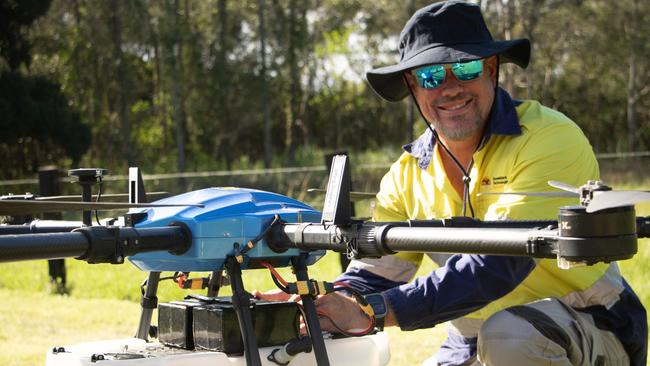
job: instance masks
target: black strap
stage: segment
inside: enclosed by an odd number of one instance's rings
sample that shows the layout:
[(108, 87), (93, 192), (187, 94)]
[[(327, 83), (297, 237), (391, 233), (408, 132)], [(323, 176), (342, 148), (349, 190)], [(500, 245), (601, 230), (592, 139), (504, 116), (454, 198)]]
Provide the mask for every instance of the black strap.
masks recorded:
[(572, 348), (571, 343), (571, 339), (564, 329), (557, 324), (553, 319), (539, 310), (528, 306), (519, 305), (508, 308), (506, 310), (514, 315), (519, 317), (527, 321), (545, 337), (561, 346), (561, 347), (565, 349), (567, 356), (570, 354)]

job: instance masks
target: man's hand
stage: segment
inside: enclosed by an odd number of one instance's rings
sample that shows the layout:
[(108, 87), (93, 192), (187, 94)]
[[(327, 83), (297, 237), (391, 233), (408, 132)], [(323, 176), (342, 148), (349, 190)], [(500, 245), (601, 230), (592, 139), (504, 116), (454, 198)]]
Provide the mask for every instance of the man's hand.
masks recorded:
[(320, 317), (320, 325), (323, 330), (335, 333), (341, 333), (337, 327), (346, 332), (357, 332), (368, 328), (371, 320), (362, 310), (358, 303), (351, 297), (345, 296), (339, 293), (336, 292), (317, 298), (315, 302), (317, 312)]
[(254, 297), (261, 300), (272, 301), (287, 301), (300, 302), (300, 296), (295, 294), (288, 294), (279, 289), (272, 289), (272, 290), (261, 292), (257, 290), (253, 290), (251, 294)]
[[(318, 297), (315, 301), (316, 310), (319, 315), (321, 329), (333, 333), (340, 333), (339, 327), (342, 331), (352, 332), (357, 332), (367, 329), (370, 323), (370, 319), (363, 311), (354, 298), (343, 295), (337, 292)], [(268, 301), (289, 301), (302, 302), (299, 295), (290, 295), (285, 293), (279, 289), (275, 289), (262, 292), (253, 289), (252, 294), (255, 298)], [(395, 325), (394, 316), (389, 307), (385, 325)], [(304, 323), (301, 323), (301, 330), (305, 333)]]

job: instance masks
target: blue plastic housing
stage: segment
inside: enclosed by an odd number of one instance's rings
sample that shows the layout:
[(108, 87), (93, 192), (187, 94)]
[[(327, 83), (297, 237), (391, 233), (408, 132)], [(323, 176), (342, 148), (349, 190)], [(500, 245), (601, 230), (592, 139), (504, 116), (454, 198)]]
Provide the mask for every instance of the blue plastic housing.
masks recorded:
[[(129, 258), (134, 265), (144, 271), (216, 271), (222, 269), (228, 256), (235, 255), (237, 246), (242, 248), (251, 240), (258, 236), (271, 222), (275, 214), (279, 214), (282, 220), (293, 223), (306, 222), (320, 222), (321, 213), (308, 205), (282, 195), (258, 190), (241, 188), (207, 188), (160, 200), (155, 203), (184, 204), (202, 204), (206, 207), (168, 207), (132, 210), (131, 212), (147, 212), (147, 218), (136, 225), (137, 228), (166, 226), (173, 222), (181, 222), (187, 225), (192, 233), (192, 246), (187, 252), (179, 256), (166, 252), (140, 253)], [(262, 238), (254, 247), (245, 254), (241, 268), (259, 268), (259, 262), (266, 261), (277, 267), (290, 265), (290, 259), (301, 252), (297, 249), (290, 249), (282, 253), (273, 252)], [(307, 262), (313, 264), (324, 255), (325, 250), (310, 252)]]

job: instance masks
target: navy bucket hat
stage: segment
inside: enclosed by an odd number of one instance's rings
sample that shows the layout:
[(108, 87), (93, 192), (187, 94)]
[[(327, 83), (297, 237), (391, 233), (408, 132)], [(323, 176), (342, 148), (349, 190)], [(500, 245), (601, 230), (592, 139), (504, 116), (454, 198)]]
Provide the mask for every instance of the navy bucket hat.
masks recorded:
[(523, 68), (527, 67), (530, 57), (530, 42), (526, 39), (517, 39), (505, 41), (495, 41), (488, 30), (478, 5), (458, 0), (452, 0), (432, 4), (417, 11), (406, 24), (400, 35), (399, 47), (400, 59), (399, 64), (378, 68), (367, 72), (366, 76), (370, 85), (377, 94), (388, 101), (399, 101), (409, 94), (403, 75), (404, 71), (430, 64), (443, 64), (481, 59), (499, 54), (501, 63), (514, 63)]

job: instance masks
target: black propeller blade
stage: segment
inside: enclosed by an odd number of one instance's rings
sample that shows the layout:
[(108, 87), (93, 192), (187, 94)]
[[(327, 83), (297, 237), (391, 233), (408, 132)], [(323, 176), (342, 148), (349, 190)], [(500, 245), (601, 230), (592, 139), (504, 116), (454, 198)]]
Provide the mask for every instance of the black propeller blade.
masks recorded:
[(157, 204), (135, 203), (95, 202), (76, 202), (54, 201), (26, 200), (0, 200), (0, 215), (12, 216), (48, 212), (77, 211), (109, 210), (133, 208), (164, 207), (182, 207), (184, 206), (205, 207), (201, 204)]
[[(376, 193), (366, 192), (357, 192), (353, 191), (351, 192), (350, 193), (350, 200), (353, 201), (358, 201), (370, 199), (374, 199), (376, 197)], [(313, 188), (309, 188), (306, 192), (313, 193), (318, 193), (325, 194), (327, 190), (323, 189)]]
[[(56, 201), (77, 202), (82, 199), (82, 195), (64, 195), (60, 196), (55, 196), (39, 197), (35, 196), (34, 199), (40, 201)], [(103, 201), (105, 200), (112, 201), (129, 197), (129, 193), (120, 193), (116, 194), (102, 194), (99, 198)], [(160, 199), (169, 196), (169, 192), (164, 192), (148, 192), (147, 197)], [(92, 195), (92, 200), (95, 201), (98, 196), (96, 195)]]

